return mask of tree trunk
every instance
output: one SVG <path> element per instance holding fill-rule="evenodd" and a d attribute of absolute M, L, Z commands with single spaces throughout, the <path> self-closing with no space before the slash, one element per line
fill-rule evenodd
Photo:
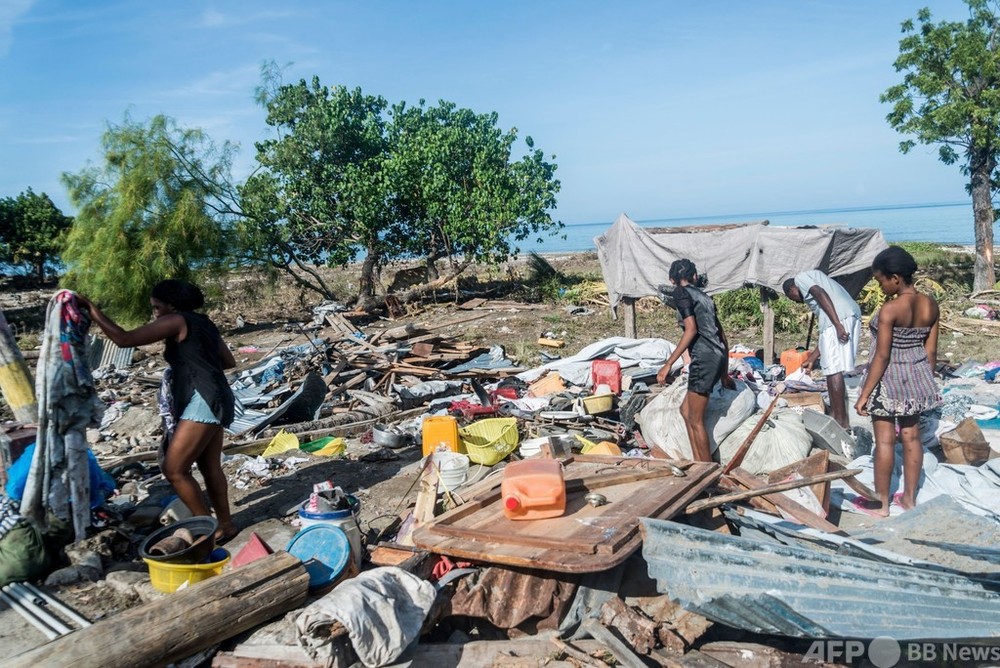
<path fill-rule="evenodd" d="M 362 264 L 359 282 L 358 306 L 361 310 L 366 311 L 370 310 L 375 304 L 376 276 L 376 270 L 378 266 L 378 262 L 377 255 L 370 249 L 366 249 L 367 253 Z"/>
<path fill-rule="evenodd" d="M 993 266 L 993 236 L 994 211 L 991 196 L 990 177 L 996 166 L 995 161 L 987 151 L 980 150 L 973 153 L 970 159 L 971 187 L 975 226 L 975 258 L 973 292 L 993 289 L 996 279 Z"/>

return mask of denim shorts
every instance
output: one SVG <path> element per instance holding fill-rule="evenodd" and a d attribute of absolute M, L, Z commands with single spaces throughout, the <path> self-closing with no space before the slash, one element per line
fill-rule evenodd
<path fill-rule="evenodd" d="M 220 420 L 216 417 L 207 403 L 198 391 L 194 391 L 191 399 L 180 416 L 178 420 L 186 420 L 209 424 L 221 424 Z"/>

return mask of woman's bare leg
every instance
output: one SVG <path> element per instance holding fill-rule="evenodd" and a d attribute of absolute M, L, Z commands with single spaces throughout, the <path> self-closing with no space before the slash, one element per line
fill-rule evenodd
<path fill-rule="evenodd" d="M 163 473 L 182 501 L 194 515 L 201 516 L 209 515 L 210 512 L 201 489 L 191 472 L 191 468 L 203 452 L 214 430 L 220 429 L 219 425 L 214 425 L 181 419 L 167 448 L 163 466 Z"/>
<path fill-rule="evenodd" d="M 888 517 L 891 499 L 889 490 L 894 465 L 895 445 L 895 422 L 892 418 L 872 417 L 875 444 L 874 463 L 874 473 L 875 491 L 881 502 L 881 508 L 875 511 L 879 515 Z"/>
<path fill-rule="evenodd" d="M 919 434 L 919 416 L 909 416 L 898 418 L 901 431 L 900 435 L 903 446 L 903 491 L 898 504 L 906 510 L 912 509 L 916 504 L 916 496 L 922 471 L 923 449 Z"/>
<path fill-rule="evenodd" d="M 684 420 L 692 450 L 692 455 L 696 461 L 711 462 L 712 460 L 709 440 L 705 424 L 705 415 L 709 396 L 688 390 L 679 410 Z"/>
<path fill-rule="evenodd" d="M 196 461 L 199 469 L 204 479 L 208 496 L 219 524 L 217 539 L 226 539 L 231 538 L 237 534 L 238 530 L 232 522 L 228 496 L 228 483 L 221 466 L 221 460 L 223 444 L 223 430 L 221 426 L 216 425 L 216 431 L 211 437 L 210 441 Z"/>

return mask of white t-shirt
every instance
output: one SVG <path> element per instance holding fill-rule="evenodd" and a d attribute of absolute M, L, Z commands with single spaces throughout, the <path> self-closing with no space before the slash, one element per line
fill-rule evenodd
<path fill-rule="evenodd" d="M 832 327 L 832 323 L 815 298 L 809 292 L 812 287 L 818 286 L 826 292 L 832 303 L 839 320 L 851 317 L 860 318 L 861 314 L 860 308 L 843 287 L 820 270 L 811 270 L 797 274 L 794 278 L 795 284 L 801 293 L 803 300 L 816 315 L 819 323 L 819 332 Z"/>

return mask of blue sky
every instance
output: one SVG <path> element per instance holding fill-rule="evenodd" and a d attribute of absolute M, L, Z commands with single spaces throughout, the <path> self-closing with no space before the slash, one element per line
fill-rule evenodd
<path fill-rule="evenodd" d="M 0 196 L 15 195 L 28 187 L 48 193 L 68 214 L 73 212 L 58 176 L 99 158 L 99 137 L 108 124 L 164 113 L 186 127 L 202 127 L 214 140 L 240 143 L 235 176 L 244 176 L 253 165 L 254 143 L 271 135 L 252 97 L 264 60 L 287 64 L 286 82 L 318 75 L 324 84 L 358 86 L 391 102 L 446 99 L 479 112 L 498 111 L 502 127 L 516 127 L 556 160 L 562 187 L 555 217 L 568 224 L 610 221 L 622 211 L 637 219 L 965 201 L 964 181 L 957 168 L 938 162 L 935 147 L 918 147 L 905 157 L 898 152 L 900 137 L 884 122 L 888 107 L 877 102 L 881 92 L 901 79 L 891 65 L 899 51 L 900 23 L 928 5 L 937 21 L 964 19 L 967 7 L 958 0 L 725 1 L 593 2 L 586 0 L 477 2 L 273 1 L 191 2 L 0 0 Z"/>

